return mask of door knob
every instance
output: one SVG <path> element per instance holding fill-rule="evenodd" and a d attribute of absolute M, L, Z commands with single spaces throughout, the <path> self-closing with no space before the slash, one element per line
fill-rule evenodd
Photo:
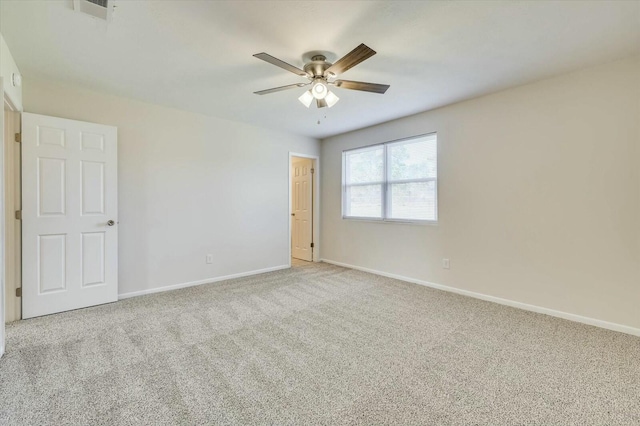
<path fill-rule="evenodd" d="M 109 220 L 107 223 L 108 226 L 114 226 L 115 224 L 116 223 L 112 220 Z"/>
<path fill-rule="evenodd" d="M 291 216 L 295 216 L 295 213 L 291 213 Z"/>

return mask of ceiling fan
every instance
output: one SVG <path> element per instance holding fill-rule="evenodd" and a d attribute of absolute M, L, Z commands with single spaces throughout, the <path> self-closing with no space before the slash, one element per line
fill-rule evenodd
<path fill-rule="evenodd" d="M 384 94 L 390 86 L 388 85 L 337 79 L 334 78 L 343 73 L 367 59 L 376 54 L 376 52 L 364 44 L 360 45 L 334 63 L 329 63 L 324 55 L 318 54 L 311 57 L 311 61 L 304 65 L 303 69 L 298 68 L 272 56 L 266 53 L 258 53 L 253 56 L 300 76 L 307 78 L 310 82 L 304 82 L 253 92 L 258 95 L 263 95 L 285 90 L 311 85 L 310 89 L 304 92 L 298 99 L 304 105 L 309 108 L 314 99 L 318 108 L 331 107 L 337 103 L 339 99 L 334 93 L 329 90 L 329 86 L 375 93 Z"/>

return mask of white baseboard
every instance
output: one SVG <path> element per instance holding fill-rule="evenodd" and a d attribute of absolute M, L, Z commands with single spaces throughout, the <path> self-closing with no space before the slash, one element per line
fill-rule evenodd
<path fill-rule="evenodd" d="M 201 280 L 182 283 L 165 286 L 120 294 L 118 296 L 118 300 L 150 294 L 174 290 L 184 288 L 200 285 L 218 282 L 238 278 L 271 272 L 290 268 L 290 265 L 281 265 L 273 267 L 250 271 L 218 277 L 214 277 Z"/>
<path fill-rule="evenodd" d="M 417 279 L 348 264 L 327 259 L 323 259 L 321 261 L 327 263 L 343 267 L 362 271 L 399 280 L 417 284 L 440 290 L 454 293 L 499 304 L 556 317 L 589 325 L 637 336 L 640 336 L 640 329 L 624 325 L 582 316 L 524 303 L 470 291 Z"/>

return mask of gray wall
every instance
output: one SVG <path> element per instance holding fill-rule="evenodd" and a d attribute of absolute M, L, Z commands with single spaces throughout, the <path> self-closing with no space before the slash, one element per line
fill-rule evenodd
<path fill-rule="evenodd" d="M 24 86 L 24 109 L 29 112 L 118 126 L 119 230 L 119 294 L 128 294 L 173 285 L 218 278 L 224 276 L 283 266 L 289 264 L 289 182 L 289 151 L 319 156 L 319 144 L 317 140 L 103 94 L 78 89 L 70 86 L 28 80 Z M 214 264 L 205 264 L 205 256 L 209 253 L 214 255 Z"/>
<path fill-rule="evenodd" d="M 640 151 L 640 57 L 635 57 L 542 81 L 324 140 L 322 144 L 322 258 L 329 260 L 601 320 L 640 328 Z M 409 225 L 343 220 L 341 216 L 341 151 L 347 149 L 430 132 L 438 132 L 439 149 L 439 223 L 435 225 Z M 442 258 L 451 258 L 451 270 L 442 269 Z"/>

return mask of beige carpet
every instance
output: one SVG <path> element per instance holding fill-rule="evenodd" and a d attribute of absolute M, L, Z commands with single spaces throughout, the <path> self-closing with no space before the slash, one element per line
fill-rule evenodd
<path fill-rule="evenodd" d="M 7 327 L 8 351 L 0 363 L 0 425 L 61 425 L 348 424 L 396 424 L 461 425 L 465 424 L 616 425 L 640 424 L 640 338 L 629 336 L 459 296 L 335 266 L 297 262 L 293 269 L 132 299 L 108 305 L 14 323 Z"/>

